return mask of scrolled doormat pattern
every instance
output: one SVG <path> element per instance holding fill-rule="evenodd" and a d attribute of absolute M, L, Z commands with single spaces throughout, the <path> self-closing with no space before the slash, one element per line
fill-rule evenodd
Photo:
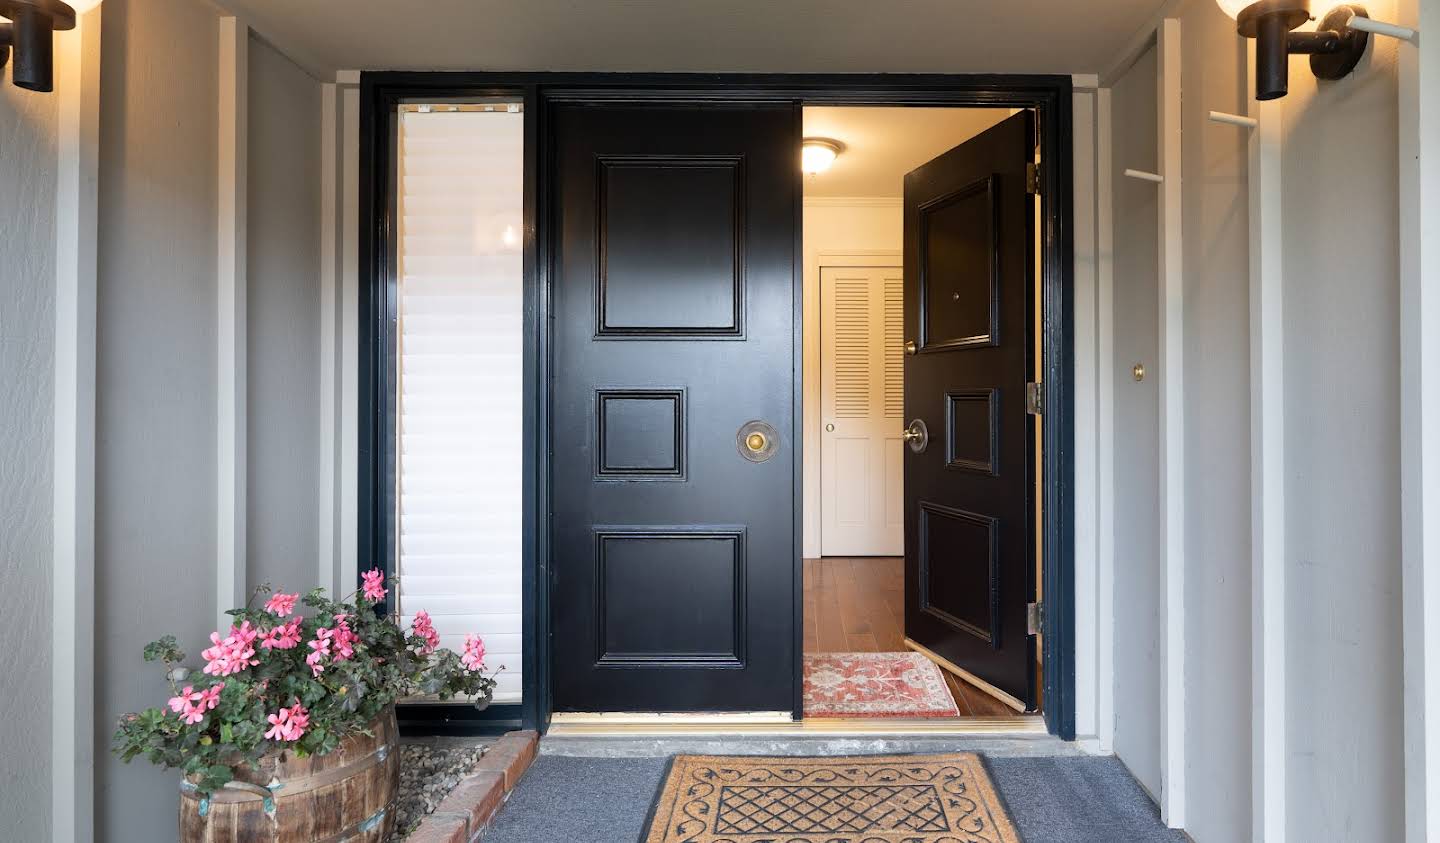
<path fill-rule="evenodd" d="M 675 756 L 652 809 L 648 831 L 640 843 L 1019 843 L 1019 838 L 978 755 L 971 753 L 941 755 L 824 757 L 820 758 L 719 756 Z"/>

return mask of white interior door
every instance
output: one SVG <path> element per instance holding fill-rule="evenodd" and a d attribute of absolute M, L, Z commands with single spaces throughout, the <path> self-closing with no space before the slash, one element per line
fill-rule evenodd
<path fill-rule="evenodd" d="M 827 556 L 898 556 L 904 553 L 903 522 L 903 274 L 900 266 L 821 267 L 822 341 L 821 553 Z"/>

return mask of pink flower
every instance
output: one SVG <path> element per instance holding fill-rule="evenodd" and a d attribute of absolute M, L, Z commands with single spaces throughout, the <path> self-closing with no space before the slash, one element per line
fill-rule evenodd
<path fill-rule="evenodd" d="M 224 639 L 220 638 L 218 632 L 212 632 L 210 638 L 214 646 L 202 652 L 202 656 L 207 662 L 203 672 L 210 675 L 223 676 L 230 675 L 260 663 L 255 657 L 254 642 L 260 632 L 247 620 L 239 627 L 232 626 L 229 633 Z"/>
<path fill-rule="evenodd" d="M 205 712 L 212 710 L 218 705 L 220 693 L 225 683 L 218 683 L 201 692 L 194 691 L 193 686 L 185 686 L 179 696 L 169 699 L 169 706 L 175 713 L 180 714 L 186 724 L 195 724 L 203 719 Z"/>
<path fill-rule="evenodd" d="M 423 641 L 418 651 L 421 655 L 428 655 L 434 652 L 439 646 L 439 638 L 428 612 L 421 610 L 416 613 L 411 629 L 412 635 L 421 637 Z"/>
<path fill-rule="evenodd" d="M 293 610 L 299 595 L 298 593 L 291 594 L 275 593 L 264 606 L 265 610 L 279 617 L 290 614 Z"/>
<path fill-rule="evenodd" d="M 260 643 L 260 647 L 264 649 L 290 649 L 298 646 L 301 641 L 301 627 L 302 617 L 294 616 L 287 622 L 276 626 L 268 631 Z"/>
<path fill-rule="evenodd" d="M 471 633 L 465 638 L 461 662 L 466 669 L 473 671 L 484 669 L 483 661 L 486 651 L 482 640 L 479 635 Z"/>
<path fill-rule="evenodd" d="M 354 656 L 354 645 L 359 642 L 359 636 L 352 631 L 348 624 L 347 615 L 338 613 L 334 618 L 336 624 L 332 633 L 335 661 L 344 661 Z"/>
<path fill-rule="evenodd" d="M 383 587 L 384 575 L 377 569 L 372 569 L 362 575 L 364 597 L 373 602 L 378 602 L 385 597 L 387 590 Z"/>
<path fill-rule="evenodd" d="M 295 741 L 301 738 L 308 727 L 308 711 L 301 706 L 297 701 L 292 707 L 279 709 L 276 713 L 267 716 L 267 721 L 271 724 L 271 728 L 264 733 L 267 739 L 279 741 Z"/>
<path fill-rule="evenodd" d="M 308 644 L 312 652 L 307 655 L 306 660 L 312 671 L 312 676 L 319 676 L 325 669 L 322 663 L 326 657 L 331 654 L 331 648 L 333 631 L 327 628 L 319 628 L 316 633 L 317 637 Z"/>

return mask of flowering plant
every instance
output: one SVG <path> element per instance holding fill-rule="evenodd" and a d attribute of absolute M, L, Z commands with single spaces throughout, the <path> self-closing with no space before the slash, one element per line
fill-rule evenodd
<path fill-rule="evenodd" d="M 120 717 L 113 748 L 126 763 L 140 755 L 161 766 L 180 769 L 203 795 L 228 783 L 241 763 L 256 768 L 265 753 L 284 749 L 300 756 L 329 753 L 349 734 L 366 731 L 373 719 L 399 698 L 419 693 L 446 699 L 459 695 L 474 696 L 479 706 L 488 701 L 497 681 L 484 668 L 485 645 L 477 635 L 467 635 L 462 654 L 439 648 L 439 637 L 427 612 L 418 612 L 408 632 L 374 607 L 386 595 L 383 573 L 373 570 L 363 575 L 363 587 L 344 602 L 331 601 L 320 588 L 303 595 L 272 592 L 268 585 L 257 589 L 247 606 L 227 613 L 235 619 L 227 633 L 211 633 L 212 646 L 201 653 L 207 665 L 197 677 L 178 667 L 186 658 L 171 635 L 145 646 L 144 660 L 164 662 L 173 695 L 167 705 Z M 262 607 L 253 607 L 259 597 L 270 595 Z M 297 602 L 312 611 L 296 613 Z"/>

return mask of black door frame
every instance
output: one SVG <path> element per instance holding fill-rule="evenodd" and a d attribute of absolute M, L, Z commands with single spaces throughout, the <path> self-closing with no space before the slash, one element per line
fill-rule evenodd
<path fill-rule="evenodd" d="M 803 105 L 961 106 L 1034 108 L 1041 124 L 1043 382 L 1045 386 L 1042 508 L 1044 613 L 1042 711 L 1049 731 L 1068 741 L 1075 737 L 1073 481 L 1073 279 L 1072 84 L 1069 76 L 892 74 L 637 74 L 516 72 L 368 72 L 361 74 L 358 189 L 359 221 L 358 570 L 393 568 L 395 540 L 395 331 L 396 317 L 394 155 L 398 105 L 409 100 L 522 99 L 525 111 L 523 275 L 525 324 L 523 438 L 523 703 L 493 707 L 473 718 L 451 706 L 407 706 L 401 724 L 416 732 L 466 732 L 512 728 L 547 729 L 551 711 L 550 677 L 549 352 L 551 217 L 549 106 L 559 102 L 790 102 Z M 795 651 L 801 653 L 802 575 L 801 555 L 802 295 L 801 191 L 796 191 L 794 428 L 791 432 L 795 479 Z M 796 658 L 795 711 L 800 712 L 800 660 Z"/>

